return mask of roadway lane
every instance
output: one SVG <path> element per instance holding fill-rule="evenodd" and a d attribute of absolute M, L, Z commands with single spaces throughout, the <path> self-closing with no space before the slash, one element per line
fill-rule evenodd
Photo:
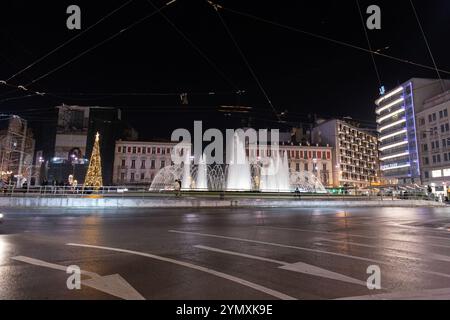
<path fill-rule="evenodd" d="M 5 221 L 0 227 L 0 299 L 127 299 L 329 299 L 354 297 L 375 298 L 450 298 L 450 210 L 446 208 L 358 208 L 342 210 L 338 209 L 122 209 L 118 210 L 60 209 L 4 209 Z M 67 275 L 65 267 L 75 264 L 85 271 L 81 290 L 69 290 L 66 285 Z M 382 290 L 369 290 L 366 286 L 367 268 L 372 265 L 380 266 Z"/>

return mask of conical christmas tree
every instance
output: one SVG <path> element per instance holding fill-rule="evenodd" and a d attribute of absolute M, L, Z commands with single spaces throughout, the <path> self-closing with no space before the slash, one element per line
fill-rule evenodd
<path fill-rule="evenodd" d="M 99 134 L 97 131 L 95 141 L 93 148 L 87 173 L 84 182 L 84 186 L 92 187 L 96 190 L 103 186 L 102 179 L 101 158 L 100 154 L 99 141 Z"/>

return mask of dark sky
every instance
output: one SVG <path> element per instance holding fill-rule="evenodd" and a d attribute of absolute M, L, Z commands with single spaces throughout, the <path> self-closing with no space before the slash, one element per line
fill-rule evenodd
<path fill-rule="evenodd" d="M 204 0 L 179 0 L 162 11 L 213 63 L 215 68 L 158 13 L 30 86 L 34 90 L 52 93 L 42 97 L 23 97 L 28 95 L 0 85 L 0 112 L 15 112 L 31 120 L 44 122 L 49 120 L 48 109 L 62 103 L 122 107 L 125 116 L 144 138 L 168 136 L 175 127 L 191 127 L 194 119 L 203 120 L 210 126 L 232 126 L 237 124 L 217 111 L 217 106 L 237 104 L 253 107 L 252 117 L 259 125 L 278 126 L 275 116 L 218 16 Z M 374 121 L 374 100 L 378 94 L 378 82 L 371 59 L 368 53 L 261 22 L 223 9 L 221 15 L 277 110 L 288 111 L 285 121 L 306 121 L 308 114 L 315 113 L 323 117 L 350 116 L 367 124 Z M 2 0 L 0 6 L 0 80 L 8 78 L 79 32 L 66 29 L 66 7 L 71 4 L 80 5 L 82 12 L 82 31 L 125 2 L 121 1 L 42 1 Z M 227 8 L 366 48 L 367 44 L 355 0 L 342 1 L 284 1 L 216 0 Z M 428 65 L 432 63 L 408 0 L 384 1 L 358 0 L 363 11 L 370 4 L 380 5 L 382 13 L 382 30 L 368 31 L 372 47 L 376 49 L 388 47 L 383 53 Z M 147 0 L 135 0 L 66 46 L 10 81 L 17 85 L 27 84 L 155 10 Z M 438 65 L 441 69 L 450 70 L 450 0 L 413 0 Z M 412 77 L 437 77 L 434 71 L 381 57 L 375 57 L 382 82 L 388 89 Z M 189 105 L 180 105 L 179 93 L 188 92 Z M 168 1 L 152 0 L 153 4 L 159 7 Z M 245 94 L 236 95 L 238 89 L 245 90 Z M 168 95 L 152 95 L 148 93 L 163 93 Z"/>

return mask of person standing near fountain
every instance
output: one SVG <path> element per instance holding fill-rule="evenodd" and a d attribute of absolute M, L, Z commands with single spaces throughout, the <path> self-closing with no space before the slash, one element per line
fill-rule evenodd
<path fill-rule="evenodd" d="M 181 181 L 180 179 L 176 179 L 175 182 L 174 187 L 175 195 L 176 197 L 180 197 L 181 195 Z"/>

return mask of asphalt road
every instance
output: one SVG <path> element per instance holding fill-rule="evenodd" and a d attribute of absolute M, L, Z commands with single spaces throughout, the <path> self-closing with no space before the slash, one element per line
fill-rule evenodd
<path fill-rule="evenodd" d="M 334 299 L 338 298 L 395 299 L 413 298 L 450 299 L 450 208 L 359 208 L 342 210 L 338 209 L 275 209 L 123 209 L 117 210 L 57 209 L 3 209 L 4 221 L 0 226 L 0 299 L 265 299 Z M 76 283 L 76 274 L 65 272 L 70 265 L 81 268 L 81 289 L 69 289 L 66 282 Z M 367 279 L 373 274 L 369 282 L 372 286 L 380 280 L 381 289 L 367 289 Z"/>

